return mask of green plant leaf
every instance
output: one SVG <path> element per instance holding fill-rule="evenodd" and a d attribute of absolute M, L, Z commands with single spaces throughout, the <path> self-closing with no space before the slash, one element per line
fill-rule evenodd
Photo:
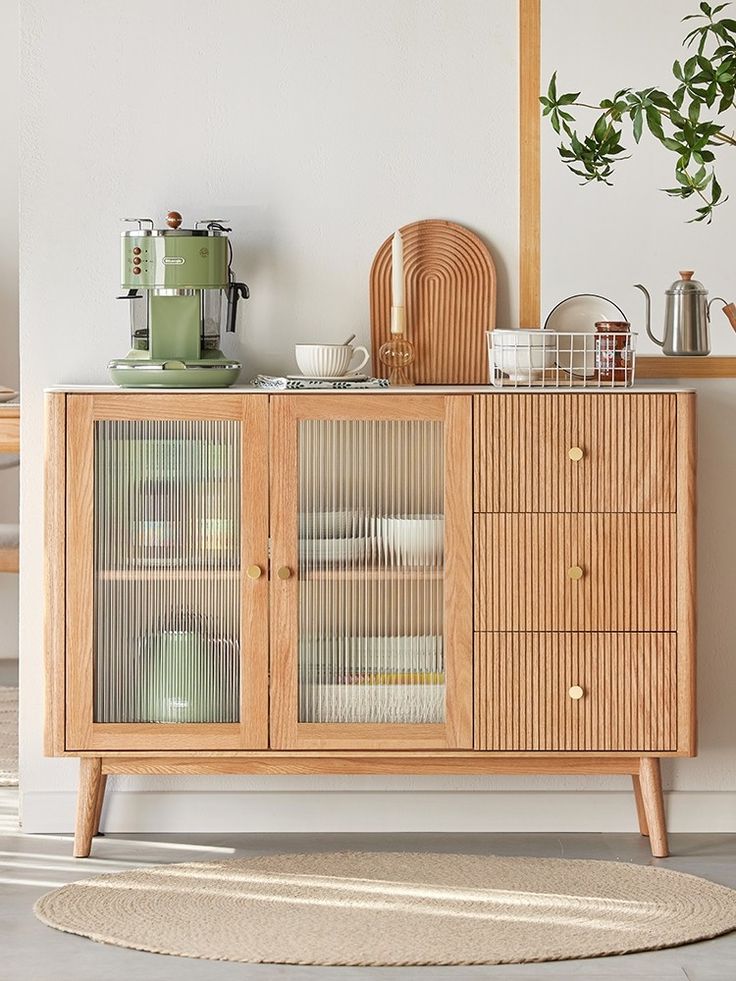
<path fill-rule="evenodd" d="M 633 120 L 633 133 L 635 141 L 639 143 L 641 139 L 643 124 L 643 117 L 641 107 L 634 111 Z"/>
<path fill-rule="evenodd" d="M 646 116 L 647 124 L 651 133 L 658 139 L 661 141 L 665 138 L 664 130 L 663 130 L 661 114 L 655 107 L 651 106 L 646 109 Z"/>
<path fill-rule="evenodd" d="M 608 120 L 605 114 L 598 118 L 594 126 L 593 135 L 595 139 L 599 141 L 603 139 L 609 126 Z"/>

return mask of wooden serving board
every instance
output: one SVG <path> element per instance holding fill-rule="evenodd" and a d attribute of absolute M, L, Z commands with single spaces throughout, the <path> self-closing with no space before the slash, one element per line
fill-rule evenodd
<path fill-rule="evenodd" d="M 496 276 L 495 265 L 488 249 L 479 237 L 464 227 L 449 221 L 430 219 L 405 225 L 400 230 L 403 238 L 407 327 L 407 336 L 416 346 L 416 361 L 408 373 L 416 384 L 485 384 L 489 381 L 486 331 L 494 329 L 496 313 Z M 388 371 L 378 358 L 379 348 L 390 336 L 391 284 L 391 234 L 376 253 L 370 275 L 370 294 L 373 370 L 376 377 L 387 377 Z"/>

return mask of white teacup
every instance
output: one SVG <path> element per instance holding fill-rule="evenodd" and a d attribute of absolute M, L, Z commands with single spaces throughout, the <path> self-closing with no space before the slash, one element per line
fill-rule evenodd
<path fill-rule="evenodd" d="M 368 350 L 362 346 L 354 347 L 350 344 L 297 344 L 295 348 L 295 355 L 298 366 L 304 376 L 311 377 L 340 377 L 359 372 L 366 364 L 370 357 Z M 363 356 L 359 364 L 351 366 L 354 356 L 362 351 Z"/>

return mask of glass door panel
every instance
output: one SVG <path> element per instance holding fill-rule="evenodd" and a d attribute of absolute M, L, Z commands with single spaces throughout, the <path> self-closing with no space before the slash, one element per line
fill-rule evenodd
<path fill-rule="evenodd" d="M 442 723 L 445 718 L 445 681 L 443 647 L 444 501 L 443 424 L 437 420 L 302 420 L 299 425 L 299 719 L 300 723 Z"/>
<path fill-rule="evenodd" d="M 218 723 L 239 721 L 240 657 L 240 423 L 234 420 L 100 420 L 95 423 L 95 526 L 94 721 L 104 723 Z"/>
<path fill-rule="evenodd" d="M 69 395 L 67 402 L 67 678 L 66 748 L 71 750 L 244 749 L 268 746 L 268 396 L 224 394 L 167 394 L 147 393 Z"/>

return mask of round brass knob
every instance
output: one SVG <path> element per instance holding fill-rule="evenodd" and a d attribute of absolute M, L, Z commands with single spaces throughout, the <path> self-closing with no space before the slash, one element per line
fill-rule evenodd
<path fill-rule="evenodd" d="M 577 685 L 572 685 L 569 689 L 568 693 L 570 698 L 574 700 L 578 700 L 582 698 L 584 694 L 584 690 L 581 686 Z"/>
<path fill-rule="evenodd" d="M 182 216 L 179 212 L 175 211 L 170 211 L 166 217 L 166 222 L 169 227 L 173 229 L 178 229 L 183 221 Z"/>
<path fill-rule="evenodd" d="M 577 446 L 569 448 L 568 455 L 570 460 L 576 462 L 580 461 L 583 457 L 584 453 L 583 449 Z"/>
<path fill-rule="evenodd" d="M 262 574 L 262 569 L 257 565 L 251 565 L 247 567 L 246 573 L 247 577 L 253 580 L 256 580 L 260 578 Z"/>
<path fill-rule="evenodd" d="M 282 580 L 286 580 L 290 578 L 292 574 L 291 569 L 287 566 L 283 566 L 278 569 L 277 574 L 278 578 Z"/>
<path fill-rule="evenodd" d="M 578 580 L 582 578 L 583 574 L 583 570 L 579 565 L 575 565 L 570 567 L 568 571 L 568 577 L 572 580 Z"/>

